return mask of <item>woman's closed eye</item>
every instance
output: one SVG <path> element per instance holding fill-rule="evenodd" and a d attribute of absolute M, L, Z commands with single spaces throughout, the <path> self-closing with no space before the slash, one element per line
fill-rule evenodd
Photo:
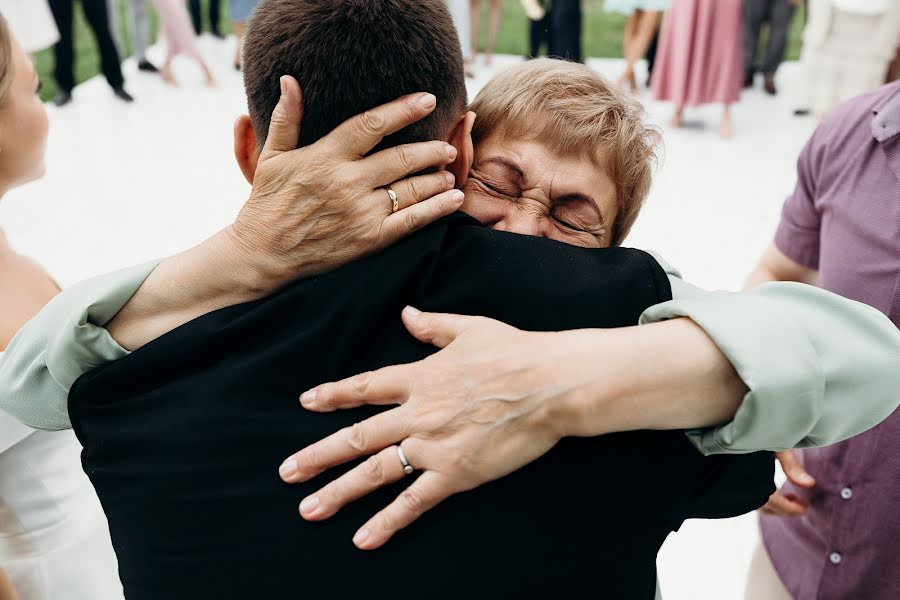
<path fill-rule="evenodd" d="M 578 232 L 585 232 L 593 234 L 600 234 L 603 230 L 603 223 L 602 219 L 593 206 L 589 204 L 590 200 L 582 200 L 564 200 L 556 202 L 551 215 L 556 222 L 566 228 Z"/>
<path fill-rule="evenodd" d="M 504 182 L 503 183 L 481 179 L 473 178 L 485 191 L 509 199 L 515 199 L 520 195 L 521 191 L 514 188 L 511 184 Z"/>

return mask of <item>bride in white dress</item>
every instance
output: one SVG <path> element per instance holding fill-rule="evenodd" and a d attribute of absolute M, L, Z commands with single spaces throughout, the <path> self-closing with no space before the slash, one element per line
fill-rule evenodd
<path fill-rule="evenodd" d="M 19 600 L 120 600 L 123 596 L 106 520 L 99 502 L 79 462 L 80 447 L 72 431 L 35 431 L 0 410 L 0 566 L 12 583 Z M 10 189 L 41 176 L 48 124 L 45 110 L 37 95 L 38 80 L 30 60 L 12 39 L 4 21 L 0 18 L 0 152 L 0 196 Z M 14 333 L 59 291 L 58 286 L 36 263 L 15 253 L 0 229 L 0 357 Z M 2 589 L 4 581 L 0 576 L 0 593 L 9 594 Z"/>
<path fill-rule="evenodd" d="M 54 45 L 59 39 L 58 29 L 49 7 L 47 0 L 0 0 L 0 13 L 6 20 L 13 34 L 26 53 L 33 53 Z"/>

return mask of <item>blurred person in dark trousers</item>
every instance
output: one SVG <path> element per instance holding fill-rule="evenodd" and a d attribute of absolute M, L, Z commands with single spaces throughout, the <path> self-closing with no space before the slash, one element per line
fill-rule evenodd
<path fill-rule="evenodd" d="M 57 106 L 63 106 L 71 102 L 73 90 L 75 86 L 75 44 L 73 22 L 75 0 L 50 0 L 50 6 L 60 34 L 60 40 L 54 47 L 55 68 L 54 74 L 59 90 L 54 102 Z M 80 0 L 84 16 L 95 37 L 100 55 L 101 69 L 116 97 L 126 102 L 133 102 L 133 98 L 124 88 L 124 78 L 122 74 L 119 54 L 111 34 L 106 0 Z"/>
<path fill-rule="evenodd" d="M 535 58 L 540 56 L 542 47 L 547 47 L 549 52 L 551 33 L 551 25 L 548 8 L 550 4 L 550 0 L 522 0 L 522 5 L 529 20 L 529 52 L 525 58 Z"/>
<path fill-rule="evenodd" d="M 803 0 L 743 0 L 743 13 L 744 19 L 743 42 L 744 71 L 745 75 L 744 87 L 752 87 L 756 72 L 763 72 L 765 89 L 768 94 L 775 95 L 777 91 L 774 80 L 775 74 L 784 58 L 791 24 L 796 7 L 802 4 Z M 757 61 L 762 25 L 766 22 L 770 23 L 764 60 L 760 66 Z"/>
<path fill-rule="evenodd" d="M 208 5 L 208 10 L 209 28 L 212 35 L 218 38 L 224 37 L 220 30 L 220 8 L 221 0 L 209 0 Z M 189 7 L 194 29 L 199 36 L 202 31 L 202 13 L 201 0 L 189 0 Z"/>
<path fill-rule="evenodd" d="M 125 0 L 124 4 L 127 15 L 129 33 L 133 52 L 138 64 L 138 70 L 155 73 L 159 71 L 147 58 L 146 54 L 149 44 L 149 37 L 148 0 Z M 107 8 L 110 19 L 110 29 L 120 56 L 126 56 L 126 49 L 122 37 L 122 27 L 119 10 L 119 0 L 107 0 Z"/>
<path fill-rule="evenodd" d="M 550 23 L 549 55 L 555 57 L 582 63 L 582 15 L 581 0 L 552 0 L 548 16 Z"/>

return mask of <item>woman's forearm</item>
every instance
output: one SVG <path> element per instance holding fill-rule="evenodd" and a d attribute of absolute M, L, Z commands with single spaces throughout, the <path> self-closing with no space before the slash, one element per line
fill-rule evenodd
<path fill-rule="evenodd" d="M 560 414 L 550 416 L 561 420 L 564 435 L 589 436 L 616 431 L 647 429 L 686 429 L 718 425 L 732 420 L 748 389 L 731 364 L 701 328 L 688 319 L 674 319 L 659 323 L 612 330 L 587 330 L 558 333 L 555 345 L 573 361 L 577 360 L 581 374 L 566 375 L 579 383 L 564 397 Z"/>
<path fill-rule="evenodd" d="M 225 229 L 197 246 L 167 259 L 158 265 L 123 308 L 106 326 L 107 331 L 126 350 L 135 350 L 166 333 L 198 317 L 221 308 L 255 300 L 271 292 L 281 282 L 267 281 L 236 250 L 229 237 L 229 230 Z"/>

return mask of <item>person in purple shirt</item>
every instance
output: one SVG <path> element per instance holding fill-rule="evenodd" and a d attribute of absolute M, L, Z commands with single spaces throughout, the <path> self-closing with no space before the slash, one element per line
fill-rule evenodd
<path fill-rule="evenodd" d="M 820 125 L 800 155 L 796 189 L 785 205 L 775 239 L 748 280 L 747 288 L 772 280 L 814 283 L 828 290 L 875 307 L 900 327 L 900 81 L 845 103 Z M 870 431 L 830 447 L 778 454 L 789 481 L 769 499 L 760 516 L 762 544 L 753 558 L 745 600 L 793 598 L 797 600 L 836 599 L 896 600 L 900 595 L 900 413 L 896 412 Z"/>

